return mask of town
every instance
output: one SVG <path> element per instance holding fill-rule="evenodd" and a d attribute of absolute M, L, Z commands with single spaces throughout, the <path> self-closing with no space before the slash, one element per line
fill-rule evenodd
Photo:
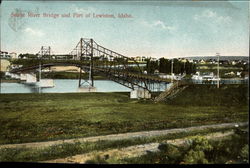
<path fill-rule="evenodd" d="M 131 57 L 131 59 L 145 66 L 144 71 L 145 74 L 149 73 L 152 74 L 157 75 L 162 78 L 169 78 L 169 79 L 173 78 L 176 80 L 180 80 L 185 76 L 187 72 L 183 70 L 185 65 L 192 64 L 193 68 L 192 72 L 188 72 L 188 77 L 194 80 L 201 81 L 211 81 L 216 78 L 216 74 L 218 62 L 218 58 L 215 56 L 204 56 L 188 57 L 190 56 L 179 58 L 158 58 L 143 56 L 139 56 L 135 57 Z M 226 79 L 233 79 L 238 80 L 242 79 L 247 80 L 249 77 L 248 67 L 249 65 L 249 61 L 248 57 L 240 56 L 220 56 L 219 64 L 221 70 L 220 77 Z M 19 65 L 10 65 L 7 60 L 14 59 L 37 59 L 39 55 L 33 54 L 19 54 L 18 56 L 16 52 L 11 52 L 1 51 L 2 67 L 2 71 L 7 71 L 7 67 L 9 64 L 9 68 L 13 68 Z M 61 60 L 65 59 L 69 60 L 74 58 L 69 55 L 51 55 L 51 59 Z M 178 67 L 182 66 L 182 70 L 178 70 L 174 65 L 177 64 L 182 64 Z M 171 72 L 171 60 L 174 60 L 175 64 L 173 64 L 173 68 L 173 72 Z M 163 67 L 165 61 L 169 61 L 169 67 Z M 165 69 L 169 69 L 168 73 Z M 49 59 L 45 57 L 44 59 Z"/>

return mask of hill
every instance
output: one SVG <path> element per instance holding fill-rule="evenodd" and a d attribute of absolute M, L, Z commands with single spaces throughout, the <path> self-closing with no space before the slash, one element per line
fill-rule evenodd
<path fill-rule="evenodd" d="M 238 60 L 249 61 L 249 57 L 247 56 L 220 56 L 220 60 L 231 60 L 229 61 Z M 192 57 L 181 57 L 184 58 L 196 60 L 202 60 L 200 59 L 206 60 L 213 59 L 217 59 L 217 56 L 196 56 Z"/>

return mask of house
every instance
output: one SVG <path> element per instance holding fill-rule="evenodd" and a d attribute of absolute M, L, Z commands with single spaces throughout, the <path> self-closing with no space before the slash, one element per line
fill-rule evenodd
<path fill-rule="evenodd" d="M 237 64 L 237 60 L 236 62 L 235 60 L 231 62 L 232 65 L 236 65 Z"/>
<path fill-rule="evenodd" d="M 198 64 L 199 61 L 197 60 L 193 60 L 193 61 L 194 64 Z"/>
<path fill-rule="evenodd" d="M 235 74 L 232 70 L 231 72 L 225 73 L 225 75 L 235 75 Z"/>
<path fill-rule="evenodd" d="M 155 58 L 150 58 L 151 61 L 157 61 L 157 59 Z"/>
<path fill-rule="evenodd" d="M 10 57 L 14 59 L 18 58 L 17 57 L 17 53 L 13 52 L 9 53 Z"/>
<path fill-rule="evenodd" d="M 159 70 L 156 69 L 154 72 L 154 74 L 159 74 Z"/>
<path fill-rule="evenodd" d="M 188 60 L 184 58 L 178 61 L 181 61 L 182 63 L 186 63 Z"/>
<path fill-rule="evenodd" d="M 134 62 L 132 60 L 135 60 L 137 62 L 145 62 L 146 61 L 146 57 L 144 56 L 138 56 L 134 57 L 131 57 L 131 59 L 133 59 L 128 61 L 130 62 Z"/>
<path fill-rule="evenodd" d="M 206 64 L 206 63 L 203 59 L 198 62 L 201 64 Z"/>
<path fill-rule="evenodd" d="M 220 64 L 227 65 L 229 65 L 230 64 L 228 60 L 220 60 Z"/>
<path fill-rule="evenodd" d="M 7 59 L 12 57 L 7 53 L 9 52 L 1 51 L 0 54 L 0 58 L 2 58 Z"/>
<path fill-rule="evenodd" d="M 210 64 L 215 64 L 217 62 L 213 59 L 209 59 L 208 62 Z"/>

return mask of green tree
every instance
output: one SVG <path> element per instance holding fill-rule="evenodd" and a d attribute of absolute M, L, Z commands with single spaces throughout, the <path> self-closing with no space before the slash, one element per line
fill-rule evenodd
<path fill-rule="evenodd" d="M 149 59 L 148 58 L 146 66 L 146 70 L 149 74 L 153 74 L 156 69 L 159 69 L 158 62 L 159 61 L 153 61 Z"/>
<path fill-rule="evenodd" d="M 244 161 L 248 163 L 249 163 L 249 145 L 247 144 L 241 149 L 240 154 L 240 156 L 243 160 Z"/>
<path fill-rule="evenodd" d="M 161 152 L 160 152 L 159 163 L 170 164 L 178 164 L 181 160 L 183 156 L 182 157 L 182 152 L 180 151 L 178 147 L 171 144 L 160 144 L 158 148 Z M 163 156 L 165 157 L 162 157 Z"/>
<path fill-rule="evenodd" d="M 184 156 L 183 162 L 184 160 L 184 163 L 189 164 L 208 164 L 208 160 L 205 157 L 205 155 L 203 151 L 199 151 L 191 150 Z"/>
<path fill-rule="evenodd" d="M 0 77 L 1 79 L 4 78 L 5 74 L 4 72 L 0 71 Z"/>
<path fill-rule="evenodd" d="M 167 67 L 166 60 L 165 58 L 160 58 L 159 61 L 159 72 L 162 73 L 166 73 L 167 69 L 167 68 L 166 65 Z"/>
<path fill-rule="evenodd" d="M 183 159 L 184 163 L 187 164 L 207 164 L 208 162 L 207 157 L 206 159 L 205 152 L 207 151 L 211 151 L 213 148 L 206 138 L 200 136 L 196 136 L 190 140 L 190 145 L 189 149 L 185 155 Z"/>

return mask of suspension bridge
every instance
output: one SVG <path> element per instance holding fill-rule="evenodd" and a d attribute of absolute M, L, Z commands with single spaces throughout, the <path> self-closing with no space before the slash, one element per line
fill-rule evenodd
<path fill-rule="evenodd" d="M 103 75 L 109 79 L 129 88 L 133 90 L 143 90 L 149 92 L 155 91 L 156 90 L 160 91 L 160 87 L 164 85 L 166 89 L 166 84 L 170 82 L 170 80 L 147 74 L 144 74 L 140 65 L 135 59 L 125 56 L 114 51 L 104 47 L 100 45 L 92 39 L 85 38 L 81 38 L 73 50 L 69 54 L 65 55 L 65 59 L 60 59 L 60 61 L 56 61 L 56 58 L 51 55 L 51 47 L 42 46 L 40 51 L 37 53 L 40 63 L 36 65 L 22 67 L 20 68 L 14 68 L 10 70 L 10 73 L 14 73 L 18 74 L 31 72 L 39 69 L 43 69 L 48 68 L 54 66 L 74 66 L 79 67 L 79 87 L 87 84 L 90 87 L 94 87 L 94 74 L 97 73 Z M 89 76 L 88 79 L 83 79 L 82 75 L 83 71 L 88 72 Z"/>

